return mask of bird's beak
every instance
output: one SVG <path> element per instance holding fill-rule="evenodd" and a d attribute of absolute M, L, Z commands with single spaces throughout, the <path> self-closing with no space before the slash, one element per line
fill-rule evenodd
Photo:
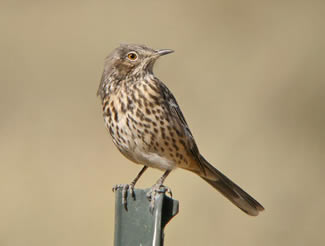
<path fill-rule="evenodd" d="M 169 49 L 160 49 L 162 50 L 157 50 L 157 54 L 160 56 L 166 55 L 175 52 L 173 50 Z"/>

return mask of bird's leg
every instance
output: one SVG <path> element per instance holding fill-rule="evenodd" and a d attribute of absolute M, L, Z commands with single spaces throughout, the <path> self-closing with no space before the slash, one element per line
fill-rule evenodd
<path fill-rule="evenodd" d="M 128 190 L 130 190 L 131 196 L 135 199 L 134 187 L 137 182 L 142 175 L 148 167 L 149 166 L 144 166 L 135 178 L 130 184 L 122 184 L 114 185 L 112 189 L 113 191 L 113 192 L 119 189 L 120 188 L 122 188 L 122 206 L 123 204 L 126 210 L 127 210 L 127 202 Z"/>
<path fill-rule="evenodd" d="M 170 194 L 171 197 L 172 195 L 172 193 L 170 188 L 166 186 L 162 185 L 164 181 L 171 171 L 172 170 L 166 170 L 165 172 L 158 180 L 150 189 L 147 193 L 147 197 L 150 201 L 150 210 L 152 213 L 155 205 L 155 196 L 160 193 L 164 193 L 166 192 Z"/>

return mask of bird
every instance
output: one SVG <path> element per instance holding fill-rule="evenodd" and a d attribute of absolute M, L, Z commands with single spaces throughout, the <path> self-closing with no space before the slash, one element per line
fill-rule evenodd
<path fill-rule="evenodd" d="M 196 143 L 182 112 L 174 96 L 164 83 L 154 75 L 153 68 L 156 61 L 163 56 L 175 52 L 169 49 L 160 49 L 156 50 L 140 44 L 121 44 L 105 58 L 104 68 L 97 94 L 101 101 L 105 126 L 108 130 L 117 149 L 128 159 L 135 163 L 144 166 L 136 177 L 130 184 L 114 185 L 113 191 L 122 188 L 122 202 L 127 210 L 127 200 L 128 192 L 134 197 L 134 187 L 141 176 L 149 167 L 163 170 L 163 174 L 147 193 L 151 210 L 154 206 L 154 199 L 156 194 L 162 192 L 172 192 L 169 188 L 163 184 L 168 175 L 177 168 L 182 168 L 198 175 L 240 209 L 249 215 L 255 216 L 265 209 L 261 204 L 207 161 L 200 153 Z"/>

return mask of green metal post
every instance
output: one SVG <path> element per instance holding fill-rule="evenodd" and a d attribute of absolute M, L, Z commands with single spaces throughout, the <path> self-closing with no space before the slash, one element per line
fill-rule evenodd
<path fill-rule="evenodd" d="M 150 212 L 149 208 L 150 202 L 146 196 L 147 190 L 135 189 L 135 201 L 129 193 L 127 200 L 127 211 L 122 204 L 122 194 L 121 189 L 116 191 L 115 214 L 115 233 L 114 246 L 163 246 L 164 233 L 163 230 L 165 226 L 178 212 L 179 202 L 165 195 L 165 193 L 161 193 L 156 196 L 154 212 Z"/>

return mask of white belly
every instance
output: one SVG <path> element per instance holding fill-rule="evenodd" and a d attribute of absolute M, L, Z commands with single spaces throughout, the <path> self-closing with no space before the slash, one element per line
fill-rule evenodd
<path fill-rule="evenodd" d="M 150 149 L 148 144 L 150 143 L 149 139 L 143 139 L 138 137 L 137 133 L 137 129 L 132 130 L 133 128 L 129 129 L 126 125 L 126 115 L 120 115 L 119 124 L 119 134 L 124 137 L 125 141 L 121 141 L 117 136 L 116 130 L 117 131 L 116 127 L 112 129 L 113 135 L 111 132 L 113 142 L 123 155 L 129 159 L 137 164 L 145 165 L 150 167 L 159 169 L 164 170 L 171 170 L 176 168 L 176 163 L 172 160 L 165 157 L 159 153 L 153 152 L 151 148 Z M 107 117 L 105 116 L 106 126 L 109 126 Z"/>

